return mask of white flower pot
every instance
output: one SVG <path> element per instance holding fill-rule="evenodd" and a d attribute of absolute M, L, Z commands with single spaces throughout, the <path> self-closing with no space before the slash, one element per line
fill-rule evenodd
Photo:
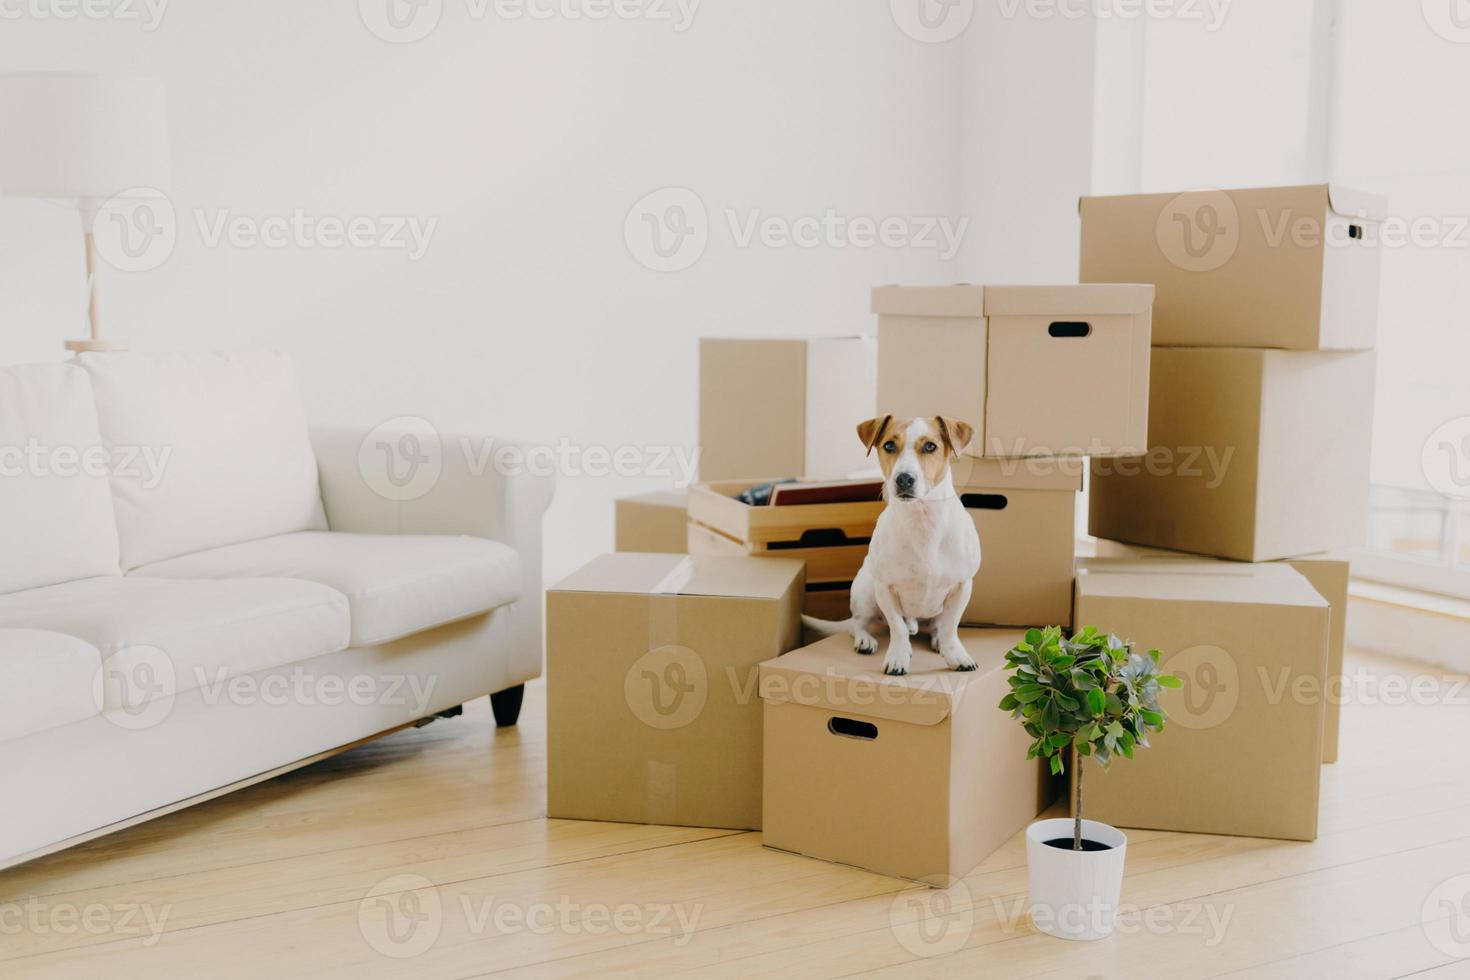
<path fill-rule="evenodd" d="M 1082 838 L 1107 846 L 1107 850 L 1078 852 L 1070 849 L 1075 823 L 1069 817 L 1036 821 L 1025 831 L 1033 924 L 1042 932 L 1060 938 L 1072 940 L 1095 940 L 1104 938 L 1113 932 L 1124 870 L 1127 838 L 1122 832 L 1107 824 L 1083 819 Z M 1045 842 L 1063 838 L 1069 843 L 1067 849 L 1050 846 Z"/>

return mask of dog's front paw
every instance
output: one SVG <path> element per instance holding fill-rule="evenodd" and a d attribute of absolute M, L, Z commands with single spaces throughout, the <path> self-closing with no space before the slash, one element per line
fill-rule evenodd
<path fill-rule="evenodd" d="M 948 667 L 952 670 L 963 672 L 970 672 L 978 669 L 978 665 L 965 648 L 958 640 L 953 640 L 947 643 L 940 644 L 938 650 Z"/>
<path fill-rule="evenodd" d="M 885 657 L 884 664 L 884 674 L 892 676 L 903 676 L 907 674 L 911 659 L 911 649 L 906 644 L 901 646 L 896 642 L 890 642 L 889 650 Z"/>
<path fill-rule="evenodd" d="M 919 623 L 917 619 L 912 617 L 906 618 L 906 625 L 908 633 L 910 637 L 917 635 L 919 631 Z"/>
<path fill-rule="evenodd" d="M 864 631 L 854 633 L 854 649 L 858 654 L 865 655 L 870 655 L 876 652 L 878 645 L 877 639 L 869 633 Z"/>

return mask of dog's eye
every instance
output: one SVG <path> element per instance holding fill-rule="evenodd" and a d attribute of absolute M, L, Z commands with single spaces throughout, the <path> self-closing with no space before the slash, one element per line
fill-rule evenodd
<path fill-rule="evenodd" d="M 922 446 L 922 452 L 927 454 L 936 452 L 938 448 L 936 443 L 929 441 Z"/>
<path fill-rule="evenodd" d="M 890 440 L 885 442 L 882 447 L 884 452 L 891 454 L 897 452 L 897 446 L 895 442 Z"/>

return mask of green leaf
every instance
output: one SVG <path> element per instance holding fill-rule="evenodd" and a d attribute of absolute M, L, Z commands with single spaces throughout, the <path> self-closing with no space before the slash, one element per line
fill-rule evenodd
<path fill-rule="evenodd" d="M 1167 688 L 1180 688 L 1184 685 L 1182 679 L 1173 675 L 1160 674 L 1155 679 L 1160 686 Z"/>
<path fill-rule="evenodd" d="M 1071 736 L 1066 733 L 1058 733 L 1050 737 L 1049 744 L 1053 749 L 1067 746 L 1071 741 Z"/>
<path fill-rule="evenodd" d="M 1103 691 L 1099 688 L 1095 687 L 1087 691 L 1086 695 L 1089 711 L 1095 716 L 1103 714 L 1106 704 L 1106 697 Z"/>
<path fill-rule="evenodd" d="M 1065 655 L 1050 660 L 1048 665 L 1057 671 L 1062 671 L 1072 667 L 1076 661 L 1075 657 Z"/>
<path fill-rule="evenodd" d="M 1043 634 L 1041 630 L 1033 628 L 1028 630 L 1025 635 L 1025 643 L 1033 647 L 1039 644 L 1043 641 Z"/>
<path fill-rule="evenodd" d="M 1000 710 L 1007 711 L 1013 711 L 1019 707 L 1020 703 L 1013 694 L 1008 694 L 1002 698 L 998 706 Z"/>
<path fill-rule="evenodd" d="M 1060 755 L 1053 755 L 1050 760 L 1050 770 L 1053 775 L 1057 775 L 1063 773 L 1063 763 Z"/>
<path fill-rule="evenodd" d="M 1014 695 L 1018 702 L 1022 704 L 1028 704 L 1042 697 L 1045 691 L 1040 685 L 1030 684 L 1019 688 L 1015 691 Z"/>

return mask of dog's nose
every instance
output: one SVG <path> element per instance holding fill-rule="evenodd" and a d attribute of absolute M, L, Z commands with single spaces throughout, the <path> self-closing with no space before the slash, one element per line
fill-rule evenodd
<path fill-rule="evenodd" d="M 902 492 L 908 492 L 914 489 L 915 483 L 915 478 L 911 473 L 900 473 L 895 476 L 895 485 L 898 490 Z"/>

